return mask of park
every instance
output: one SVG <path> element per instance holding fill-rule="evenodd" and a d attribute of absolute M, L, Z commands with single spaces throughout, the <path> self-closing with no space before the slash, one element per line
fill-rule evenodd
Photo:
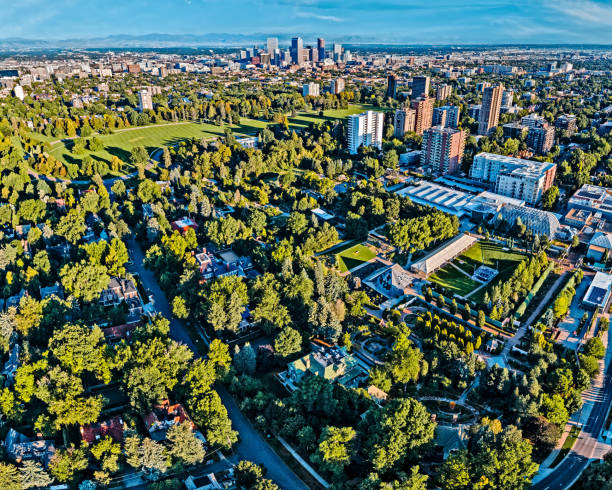
<path fill-rule="evenodd" d="M 114 156 L 125 162 L 121 172 L 112 172 L 115 176 L 135 171 L 130 161 L 130 152 L 134 147 L 143 146 L 151 156 L 158 148 L 177 146 L 180 142 L 195 139 L 207 139 L 212 140 L 224 136 L 226 128 L 230 128 L 236 137 L 254 136 L 264 128 L 276 123 L 262 120 L 242 117 L 239 124 L 218 125 L 205 122 L 185 121 L 159 124 L 141 127 L 132 127 L 115 131 L 111 134 L 103 135 L 94 135 L 103 143 L 103 148 L 97 151 L 86 150 L 78 155 L 72 152 L 74 140 L 69 138 L 55 141 L 47 141 L 49 148 L 48 153 L 63 163 L 80 165 L 84 159 L 88 156 L 99 162 L 105 162 L 109 167 Z M 294 116 L 288 116 L 289 128 L 298 131 L 308 127 L 314 123 L 344 119 L 351 115 L 375 108 L 364 104 L 350 104 L 347 109 L 332 109 L 321 112 L 315 111 L 307 111 L 299 112 Z M 48 139 L 41 135 L 35 134 L 35 138 L 44 140 Z"/>

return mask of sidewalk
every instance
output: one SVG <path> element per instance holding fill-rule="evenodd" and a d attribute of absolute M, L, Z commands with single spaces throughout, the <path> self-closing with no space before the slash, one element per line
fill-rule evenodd
<path fill-rule="evenodd" d="M 291 445 L 284 440 L 280 435 L 276 435 L 277 439 L 283 446 L 296 460 L 315 480 L 325 488 L 329 488 L 330 484 L 320 476 L 312 466 L 308 463 L 293 449 Z"/>
<path fill-rule="evenodd" d="M 541 463 L 539 471 L 532 481 L 532 485 L 537 483 L 546 477 L 562 465 L 565 459 L 561 461 L 553 468 L 550 467 L 559 453 L 572 427 L 575 426 L 584 427 L 588 420 L 595 403 L 599 398 L 603 396 L 604 373 L 609 367 L 612 360 L 612 349 L 607 349 L 605 358 L 600 361 L 600 371 L 597 377 L 594 379 L 591 387 L 582 393 L 583 406 L 581 410 L 572 415 L 565 427 L 562 435 L 555 448 L 547 458 Z M 602 457 L 609 449 L 609 443 L 605 443 L 600 434 L 598 434 L 599 443 L 593 458 L 598 459 Z M 608 331 L 602 334 L 602 341 L 607 348 L 608 346 Z"/>

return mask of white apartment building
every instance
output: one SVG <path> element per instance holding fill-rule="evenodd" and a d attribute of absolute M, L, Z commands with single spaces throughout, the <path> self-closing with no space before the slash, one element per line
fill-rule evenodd
<path fill-rule="evenodd" d="M 21 85 L 15 85 L 13 89 L 14 95 L 14 96 L 22 101 L 24 100 L 25 96 L 23 88 Z"/>
<path fill-rule="evenodd" d="M 384 113 L 372 111 L 368 111 L 363 113 L 349 116 L 348 121 L 348 128 L 347 137 L 349 150 L 350 154 L 357 154 L 359 146 L 371 146 L 382 149 L 382 141 L 384 118 Z"/>
<path fill-rule="evenodd" d="M 302 92 L 304 97 L 309 96 L 319 96 L 320 94 L 320 87 L 318 83 L 314 83 L 312 82 L 303 85 L 303 88 Z"/>
<path fill-rule="evenodd" d="M 474 158 L 470 173 L 471 177 L 494 185 L 494 192 L 509 197 L 522 200 L 533 206 L 540 200 L 544 192 L 553 184 L 556 172 L 556 164 L 549 162 L 541 162 L 488 153 L 479 153 Z"/>
<path fill-rule="evenodd" d="M 139 108 L 141 112 L 145 110 L 153 110 L 152 94 L 148 89 L 144 89 L 139 91 Z"/>

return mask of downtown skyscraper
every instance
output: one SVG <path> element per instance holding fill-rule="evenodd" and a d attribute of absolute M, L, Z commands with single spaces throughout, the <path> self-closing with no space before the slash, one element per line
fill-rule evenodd
<path fill-rule="evenodd" d="M 291 50 L 290 48 L 292 62 L 297 65 L 301 65 L 304 60 L 304 54 L 303 41 L 301 37 L 294 37 L 291 41 Z"/>
<path fill-rule="evenodd" d="M 325 40 L 322 38 L 318 38 L 317 41 L 318 60 L 322 62 L 325 58 Z"/>

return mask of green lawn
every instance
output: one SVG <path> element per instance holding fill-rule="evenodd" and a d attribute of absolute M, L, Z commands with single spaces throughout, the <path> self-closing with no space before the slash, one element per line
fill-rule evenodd
<path fill-rule="evenodd" d="M 51 147 L 50 153 L 59 160 L 68 163 L 79 164 L 85 156 L 90 155 L 95 159 L 110 163 L 113 155 L 128 163 L 131 149 L 136 146 L 144 146 L 149 153 L 162 146 L 169 146 L 174 145 L 183 140 L 194 138 L 214 138 L 224 135 L 225 126 L 218 126 L 213 124 L 193 122 L 182 122 L 180 123 L 169 123 L 144 127 L 119 130 L 109 135 L 98 135 L 104 145 L 104 149 L 97 152 L 87 152 L 81 155 L 76 155 L 71 152 L 72 140 L 62 140 Z M 343 118 L 375 107 L 363 104 L 352 104 L 346 109 L 325 111 L 322 117 L 318 111 L 303 112 L 289 118 L 290 127 L 296 129 L 304 128 L 314 122 Z M 236 136 L 254 135 L 270 123 L 266 121 L 241 117 L 240 125 L 234 124 L 230 126 Z M 39 140 L 50 142 L 57 139 L 36 134 L 32 136 Z M 123 169 L 129 172 L 133 170 L 129 165 Z"/>
<path fill-rule="evenodd" d="M 358 114 L 368 110 L 384 110 L 373 106 L 365 104 L 352 104 L 346 109 L 333 109 L 324 111 L 323 117 L 320 115 L 318 111 L 300 112 L 294 117 L 290 117 L 289 120 L 290 128 L 299 129 L 308 127 L 311 123 L 315 123 L 323 121 L 331 121 L 348 117 L 349 115 Z"/>
<path fill-rule="evenodd" d="M 448 264 L 429 277 L 429 280 L 437 283 L 460 296 L 465 296 L 480 286 L 480 283 L 463 274 L 450 264 Z"/>
<path fill-rule="evenodd" d="M 460 296 L 465 296 L 482 284 L 470 278 L 481 264 L 500 270 L 498 274 L 491 283 L 509 278 L 518 264 L 525 258 L 524 254 L 503 249 L 501 245 L 493 242 L 479 241 L 453 261 L 454 265 L 466 272 L 468 276 L 463 274 L 451 265 L 446 265 L 428 278 Z M 482 302 L 487 288 L 483 288 L 469 298 L 477 302 Z"/>
<path fill-rule="evenodd" d="M 463 254 L 454 261 L 458 266 L 470 274 L 473 274 L 477 267 L 483 264 L 496 269 L 499 271 L 498 275 L 492 280 L 491 284 L 508 279 L 512 274 L 519 263 L 526 258 L 525 254 L 508 250 L 504 250 L 502 246 L 493 242 L 479 241 Z M 483 288 L 469 298 L 477 302 L 482 302 L 487 288 Z"/>
<path fill-rule="evenodd" d="M 346 272 L 372 259 L 376 256 L 375 252 L 370 248 L 361 244 L 357 244 L 335 253 L 339 268 L 341 272 Z"/>
<path fill-rule="evenodd" d="M 554 460 L 550 467 L 555 468 L 565 457 L 573 447 L 579 436 L 581 431 L 580 427 L 574 425 L 570 430 L 570 432 L 567 436 L 562 447 L 557 455 Z"/>

